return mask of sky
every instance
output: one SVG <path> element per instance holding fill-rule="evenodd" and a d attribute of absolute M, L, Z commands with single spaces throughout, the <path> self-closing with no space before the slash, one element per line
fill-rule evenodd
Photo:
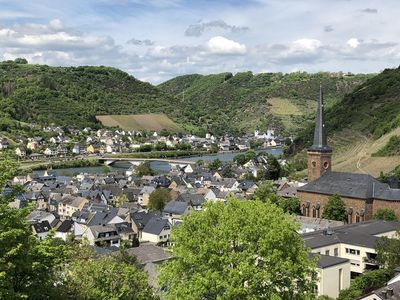
<path fill-rule="evenodd" d="M 141 80 L 157 84 L 180 75 L 196 73 L 203 74 L 250 71 L 254 73 L 267 72 L 294 72 L 298 71 L 317 72 L 321 71 L 363 73 L 375 73 L 387 68 L 399 67 L 400 61 L 400 23 L 398 14 L 400 7 L 400 0 L 208 0 L 70 0 L 60 1 L 54 0 L 8 1 L 0 0 L 0 61 L 24 57 L 31 63 L 45 64 L 55 66 L 101 65 L 119 68 Z"/>

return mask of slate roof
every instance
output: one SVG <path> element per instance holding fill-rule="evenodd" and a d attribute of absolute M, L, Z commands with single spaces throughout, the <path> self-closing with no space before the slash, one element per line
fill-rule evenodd
<path fill-rule="evenodd" d="M 57 232 L 62 232 L 64 233 L 69 232 L 73 224 L 73 221 L 71 220 L 66 220 L 64 221 L 63 221 L 61 225 L 58 227 Z"/>
<path fill-rule="evenodd" d="M 149 220 L 153 218 L 154 217 L 159 217 L 161 216 L 159 212 L 150 212 L 142 211 L 140 212 L 135 212 L 130 214 L 132 221 L 135 223 L 139 230 L 141 230 L 145 227 Z"/>
<path fill-rule="evenodd" d="M 179 201 L 189 203 L 194 206 L 200 205 L 204 203 L 205 201 L 204 195 L 198 194 L 187 193 L 183 193 L 178 197 L 176 201 Z"/>
<path fill-rule="evenodd" d="M 331 267 L 337 265 L 349 262 L 349 260 L 344 258 L 332 256 L 324 255 L 320 254 L 317 263 L 318 268 L 323 269 Z M 315 257 L 316 255 L 317 254 L 311 253 L 311 257 Z"/>
<path fill-rule="evenodd" d="M 180 215 L 184 214 L 188 206 L 189 206 L 187 202 L 181 201 L 169 201 L 164 208 L 163 212 L 166 213 L 168 213 Z"/>
<path fill-rule="evenodd" d="M 327 137 L 325 125 L 324 114 L 324 110 L 323 95 L 322 86 L 320 86 L 320 92 L 318 104 L 315 124 L 314 137 L 313 145 L 308 149 L 312 151 L 325 152 L 331 152 L 332 150 L 327 144 Z"/>
<path fill-rule="evenodd" d="M 375 295 L 380 298 L 378 299 L 385 300 L 400 300 L 400 281 L 393 283 L 383 287 L 375 291 L 370 294 L 369 295 Z M 368 296 L 368 295 L 365 295 L 365 297 Z"/>
<path fill-rule="evenodd" d="M 367 174 L 362 174 L 342 172 L 325 172 L 321 177 L 301 187 L 298 187 L 296 191 L 330 195 L 337 194 L 343 197 L 348 197 L 362 199 L 374 199 L 372 198 L 395 201 L 400 201 L 400 189 L 391 189 L 388 184 L 382 183 L 371 176 Z"/>
<path fill-rule="evenodd" d="M 34 228 L 37 234 L 42 233 L 43 233 L 47 232 L 51 230 L 51 227 L 48 221 L 43 221 L 39 223 L 37 223 L 32 225 Z"/>
<path fill-rule="evenodd" d="M 118 236 L 118 234 L 116 228 L 113 224 L 109 225 L 100 225 L 90 226 L 89 228 L 93 234 L 94 238 L 98 238 L 100 233 L 104 233 L 113 232 L 115 233 L 115 235 L 111 237 L 114 237 Z"/>
<path fill-rule="evenodd" d="M 323 230 L 303 234 L 302 237 L 307 247 L 314 249 L 335 244 L 341 243 L 370 248 L 375 248 L 376 242 L 380 239 L 376 235 L 400 229 L 400 222 L 377 220 L 371 220 L 369 221 L 337 227 L 333 229 Z"/>
<path fill-rule="evenodd" d="M 167 219 L 163 219 L 158 217 L 154 217 L 149 220 L 143 230 L 143 232 L 154 234 L 158 235 L 163 229 L 164 228 L 169 229 L 170 227 L 169 223 Z"/>

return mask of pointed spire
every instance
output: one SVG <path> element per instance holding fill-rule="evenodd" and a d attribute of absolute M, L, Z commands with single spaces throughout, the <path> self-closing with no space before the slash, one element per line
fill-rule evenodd
<path fill-rule="evenodd" d="M 320 85 L 320 92 L 317 109 L 316 121 L 314 135 L 314 140 L 313 145 L 309 149 L 310 151 L 327 152 L 331 152 L 332 150 L 327 144 L 327 137 L 325 125 L 324 114 L 324 109 L 323 96 L 322 85 Z"/>

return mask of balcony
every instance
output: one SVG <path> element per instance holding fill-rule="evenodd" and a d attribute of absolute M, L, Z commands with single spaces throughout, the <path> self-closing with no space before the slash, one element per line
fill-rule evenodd
<path fill-rule="evenodd" d="M 374 258 L 372 258 L 364 257 L 363 260 L 364 263 L 374 265 L 378 265 L 378 263 L 376 259 Z"/>

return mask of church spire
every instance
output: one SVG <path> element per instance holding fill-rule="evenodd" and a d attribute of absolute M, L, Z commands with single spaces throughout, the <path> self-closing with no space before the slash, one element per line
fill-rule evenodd
<path fill-rule="evenodd" d="M 325 125 L 324 115 L 324 111 L 323 94 L 322 87 L 320 84 L 320 93 L 318 102 L 316 120 L 313 145 L 308 149 L 309 151 L 326 152 L 332 152 L 332 148 L 327 145 L 327 137 Z"/>

